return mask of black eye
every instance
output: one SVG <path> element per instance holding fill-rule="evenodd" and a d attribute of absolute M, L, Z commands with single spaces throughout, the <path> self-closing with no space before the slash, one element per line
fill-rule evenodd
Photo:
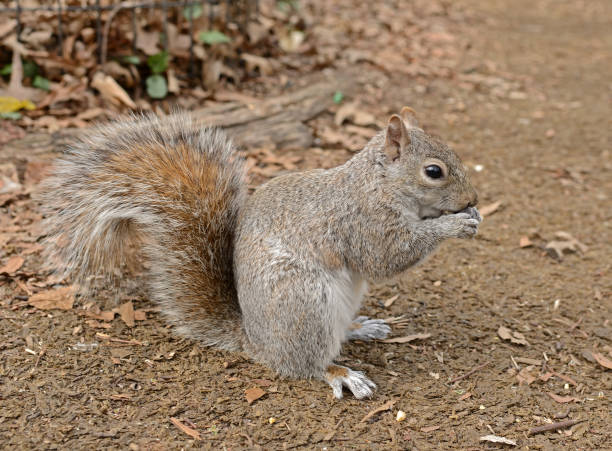
<path fill-rule="evenodd" d="M 425 168 L 425 174 L 430 178 L 434 179 L 438 179 L 442 177 L 443 176 L 443 172 L 439 165 L 430 165 Z"/>

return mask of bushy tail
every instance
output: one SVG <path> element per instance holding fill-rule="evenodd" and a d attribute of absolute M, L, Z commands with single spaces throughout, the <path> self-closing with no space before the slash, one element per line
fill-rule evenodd
<path fill-rule="evenodd" d="M 111 278 L 122 271 L 134 257 L 144 259 L 150 278 L 150 296 L 161 305 L 163 311 L 181 334 L 224 349 L 241 349 L 242 328 L 232 268 L 233 241 L 237 215 L 246 195 L 244 163 L 233 152 L 231 143 L 219 129 L 198 129 L 186 115 L 176 114 L 168 117 L 138 116 L 103 125 L 81 138 L 57 161 L 53 175 L 47 180 L 43 202 L 46 209 L 48 232 L 48 259 L 75 282 L 85 285 L 89 276 L 100 275 Z"/>

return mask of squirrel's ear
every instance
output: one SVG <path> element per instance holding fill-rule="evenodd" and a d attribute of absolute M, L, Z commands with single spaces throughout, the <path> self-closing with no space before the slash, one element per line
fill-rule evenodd
<path fill-rule="evenodd" d="M 409 128 L 418 128 L 419 126 L 418 121 L 416 117 L 416 112 L 411 108 L 406 106 L 400 111 L 400 115 Z"/>
<path fill-rule="evenodd" d="M 390 161 L 394 161 L 398 159 L 403 149 L 410 144 L 410 138 L 405 124 L 402 118 L 394 113 L 389 119 L 386 131 L 385 150 L 387 157 Z"/>

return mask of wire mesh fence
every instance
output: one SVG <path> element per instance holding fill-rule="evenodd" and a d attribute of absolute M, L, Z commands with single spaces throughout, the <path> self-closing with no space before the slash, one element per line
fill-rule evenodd
<path fill-rule="evenodd" d="M 108 37 L 114 20 L 119 13 L 126 12 L 131 15 L 132 41 L 132 48 L 135 53 L 138 35 L 137 16 L 148 10 L 156 10 L 161 12 L 162 18 L 162 26 L 161 39 L 164 50 L 168 51 L 168 25 L 172 10 L 174 18 L 181 15 L 176 13 L 181 11 L 183 16 L 188 22 L 190 40 L 189 51 L 189 67 L 188 71 L 191 76 L 194 72 L 194 19 L 196 15 L 195 11 L 207 18 L 209 27 L 220 21 L 227 25 L 234 22 L 240 29 L 244 29 L 250 20 L 256 18 L 259 12 L 259 0 L 184 0 L 103 2 L 102 0 L 83 0 L 80 5 L 66 4 L 66 0 L 52 0 L 52 4 L 31 6 L 25 5 L 23 0 L 14 0 L 0 6 L 0 20 L 12 19 L 16 20 L 16 28 L 17 40 L 21 42 L 21 36 L 23 29 L 23 19 L 29 14 L 44 12 L 54 15 L 57 23 L 56 38 L 56 54 L 63 58 L 65 29 L 67 23 L 66 18 L 67 14 L 82 13 L 95 15 L 95 31 L 98 62 L 103 65 L 107 59 Z"/>

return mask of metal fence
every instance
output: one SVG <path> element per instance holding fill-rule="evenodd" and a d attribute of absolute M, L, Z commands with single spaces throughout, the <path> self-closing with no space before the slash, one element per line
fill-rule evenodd
<path fill-rule="evenodd" d="M 211 26 L 215 20 L 221 19 L 227 24 L 234 22 L 243 30 L 249 21 L 259 14 L 259 0 L 228 0 L 136 1 L 123 1 L 110 5 L 102 5 L 100 0 L 89 0 L 88 4 L 83 6 L 63 5 L 63 0 L 52 0 L 55 5 L 44 5 L 33 7 L 22 7 L 20 0 L 14 0 L 11 7 L 0 6 L 0 17 L 13 17 L 16 21 L 17 40 L 19 41 L 23 28 L 22 21 L 24 16 L 36 12 L 50 12 L 55 14 L 57 18 L 57 53 L 63 57 L 64 23 L 63 16 L 68 13 L 95 13 L 95 24 L 98 56 L 98 60 L 102 65 L 106 59 L 108 32 L 116 15 L 122 11 L 130 11 L 133 36 L 133 49 L 135 53 L 138 29 L 136 21 L 138 12 L 145 10 L 160 10 L 162 14 L 162 42 L 164 49 L 168 51 L 167 28 L 170 10 L 201 6 L 203 13 L 208 20 L 208 25 Z M 194 52 L 193 14 L 185 14 L 189 29 L 190 42 L 189 51 L 189 74 L 193 74 Z M 109 12 L 104 22 L 103 18 L 103 12 Z"/>

